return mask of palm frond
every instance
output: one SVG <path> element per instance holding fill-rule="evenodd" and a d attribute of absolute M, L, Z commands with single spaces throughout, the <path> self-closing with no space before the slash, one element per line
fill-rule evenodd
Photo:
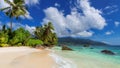
<path fill-rule="evenodd" d="M 15 4 L 8 0 L 3 0 L 11 6 L 15 6 Z"/>
<path fill-rule="evenodd" d="M 0 9 L 0 11 L 2 11 L 10 9 L 12 7 L 7 7 Z"/>
<path fill-rule="evenodd" d="M 25 3 L 24 0 L 13 0 L 14 3 L 16 4 L 20 3 L 18 4 L 21 4 Z"/>

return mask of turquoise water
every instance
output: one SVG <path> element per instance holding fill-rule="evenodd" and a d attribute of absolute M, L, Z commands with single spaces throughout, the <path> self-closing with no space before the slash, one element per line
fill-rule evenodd
<path fill-rule="evenodd" d="M 69 60 L 71 60 L 75 65 L 76 63 L 76 68 L 120 68 L 120 46 L 97 46 L 83 47 L 79 45 L 76 46 L 75 44 L 74 46 L 72 45 L 68 46 L 74 50 L 75 51 L 63 51 L 62 52 L 61 47 L 54 47 L 53 50 L 55 50 L 55 53 Z M 104 49 L 110 50 L 114 52 L 116 55 L 109 55 L 103 54 L 102 55 L 101 50 L 105 50 Z"/>

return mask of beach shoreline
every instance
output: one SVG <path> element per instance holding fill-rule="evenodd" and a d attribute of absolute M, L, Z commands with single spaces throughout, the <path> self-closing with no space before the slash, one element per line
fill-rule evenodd
<path fill-rule="evenodd" d="M 47 48 L 43 49 L 39 49 L 27 47 L 2 47 L 4 48 L 0 48 L 0 68 L 90 68 L 88 67 L 93 68 L 120 68 L 119 62 L 114 62 L 114 59 L 108 57 L 111 57 L 106 55 L 106 58 L 103 54 L 103 56 L 100 54 L 95 54 L 95 53 L 93 54 L 89 52 L 80 51 L 82 52 L 74 51 L 62 51 L 62 50 L 58 48 L 54 49 L 55 48 L 51 49 Z"/>
<path fill-rule="evenodd" d="M 61 50 L 61 47 L 55 47 L 52 49 L 56 52 L 55 53 L 65 58 L 67 58 L 67 59 L 72 61 L 76 66 L 75 68 L 120 68 L 120 64 L 119 66 L 120 62 L 120 60 L 119 55 L 113 55 L 115 56 L 111 55 L 106 55 L 99 52 L 95 52 L 98 50 L 94 51 L 93 49 L 87 48 L 80 49 L 80 48 L 77 50 L 73 51 L 69 51 L 65 50 L 66 51 Z M 96 49 L 95 47 L 94 49 Z"/>
<path fill-rule="evenodd" d="M 55 53 L 54 50 L 48 48 L 44 49 L 39 49 L 27 47 L 4 47 L 0 48 L 0 61 L 1 59 L 0 64 L 0 68 L 76 68 L 70 60 L 68 60 L 61 56 Z"/>

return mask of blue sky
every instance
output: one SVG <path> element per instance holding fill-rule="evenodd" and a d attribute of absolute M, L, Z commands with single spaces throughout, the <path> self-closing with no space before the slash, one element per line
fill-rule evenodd
<path fill-rule="evenodd" d="M 26 15 L 27 18 L 21 17 L 22 19 L 21 23 L 18 21 L 14 21 L 13 26 L 14 30 L 15 29 L 21 26 L 28 30 L 32 33 L 33 30 L 34 32 L 35 26 L 39 26 L 46 23 L 50 21 L 52 22 L 55 28 L 55 31 L 59 37 L 71 36 L 74 37 L 87 38 L 108 43 L 116 45 L 120 45 L 120 7 L 120 0 L 25 0 L 25 4 L 29 7 L 28 12 Z M 0 29 L 2 25 L 5 24 L 9 27 L 9 18 L 5 16 L 3 12 L 0 12 Z M 10 6 L 5 3 L 4 4 L 4 0 L 0 0 L 0 8 L 2 8 L 8 6 Z"/>

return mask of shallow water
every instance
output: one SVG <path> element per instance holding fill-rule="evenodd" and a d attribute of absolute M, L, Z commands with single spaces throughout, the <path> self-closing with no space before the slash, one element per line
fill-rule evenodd
<path fill-rule="evenodd" d="M 106 46 L 92 46 L 87 48 L 80 46 L 68 46 L 74 50 L 75 51 L 61 51 L 61 48 L 59 47 L 54 47 L 53 50 L 55 50 L 55 53 L 67 59 L 72 61 L 74 66 L 75 64 L 76 66 L 76 68 L 120 68 L 120 47 Z M 116 55 L 106 55 L 101 53 L 100 51 L 105 49 L 106 49 L 107 49 L 112 51 L 116 53 Z M 70 67 L 65 67 L 68 68 Z"/>

